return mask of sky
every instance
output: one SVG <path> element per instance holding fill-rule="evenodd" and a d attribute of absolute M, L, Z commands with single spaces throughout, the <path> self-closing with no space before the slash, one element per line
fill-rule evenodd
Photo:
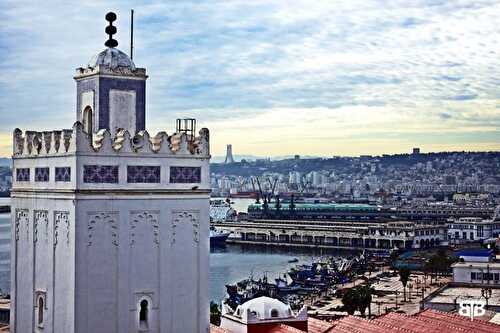
<path fill-rule="evenodd" d="M 210 128 L 212 155 L 224 155 L 226 144 L 232 143 L 234 153 L 262 156 L 306 155 L 317 156 L 378 154 L 409 152 L 415 146 L 424 151 L 500 150 L 500 1 L 486 0 L 322 0 L 149 1 L 41 1 L 3 0 L 0 4 L 0 156 L 10 156 L 12 130 L 17 127 L 26 130 L 47 130 L 71 128 L 76 116 L 76 91 L 73 77 L 75 68 L 85 66 L 91 57 L 105 48 L 104 16 L 109 10 L 117 13 L 119 49 L 129 53 L 130 9 L 135 9 L 134 58 L 135 66 L 147 68 L 147 128 L 150 133 L 175 130 L 175 118 L 195 117 L 199 127 Z"/>

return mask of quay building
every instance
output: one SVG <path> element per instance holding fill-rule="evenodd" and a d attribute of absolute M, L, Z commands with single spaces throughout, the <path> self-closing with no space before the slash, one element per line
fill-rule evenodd
<path fill-rule="evenodd" d="M 496 214 L 488 219 L 469 216 L 487 216 L 485 212 L 494 211 L 490 208 L 479 210 L 466 208 L 462 209 L 456 208 L 418 210 L 388 208 L 365 204 L 320 203 L 315 204 L 290 202 L 286 203 L 275 202 L 270 203 L 266 201 L 249 205 L 247 218 L 237 222 L 225 223 L 221 225 L 232 230 L 234 234 L 229 241 L 238 243 L 267 244 L 286 246 L 319 247 L 327 247 L 353 249 L 362 249 L 427 248 L 456 243 L 456 229 L 463 227 L 464 221 L 476 221 L 475 233 L 471 236 L 473 229 L 467 230 L 467 238 L 481 242 L 487 238 L 497 237 L 500 232 L 500 221 Z M 464 233 L 460 232 L 458 236 L 462 237 Z M 453 216 L 463 216 L 454 219 Z"/>
<path fill-rule="evenodd" d="M 76 121 L 72 128 L 52 131 L 23 131 L 16 129 L 13 134 L 13 162 L 14 178 L 12 191 L 11 288 L 10 333 L 40 332 L 65 333 L 175 332 L 209 332 L 208 276 L 209 242 L 209 131 L 204 128 L 197 132 L 194 119 L 178 120 L 175 133 L 161 132 L 153 136 L 146 131 L 145 103 L 147 71 L 136 66 L 130 57 L 116 48 L 117 42 L 112 40 L 114 13 L 105 16 L 110 23 L 106 31 L 111 35 L 104 50 L 93 57 L 87 65 L 76 70 Z"/>

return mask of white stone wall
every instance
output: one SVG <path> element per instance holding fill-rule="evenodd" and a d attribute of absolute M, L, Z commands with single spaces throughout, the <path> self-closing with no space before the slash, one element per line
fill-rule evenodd
<path fill-rule="evenodd" d="M 111 133 L 116 133 L 117 128 L 127 129 L 131 133 L 136 133 L 136 92 L 132 90 L 130 91 L 126 91 L 111 89 L 109 92 L 109 126 Z"/>
<path fill-rule="evenodd" d="M 488 284 L 488 281 L 488 280 L 481 277 L 483 273 L 485 274 L 489 273 L 494 275 L 495 274 L 500 274 L 500 267 L 487 267 L 485 263 L 482 267 L 478 267 L 475 265 L 470 265 L 469 267 L 461 265 L 457 265 L 453 267 L 453 281 L 460 283 L 481 283 Z M 494 285 L 500 285 L 500 280 L 495 280 L 494 278 L 489 281 L 489 284 Z M 471 279 L 471 274 L 472 272 L 476 273 L 476 279 Z"/>
<path fill-rule="evenodd" d="M 77 332 L 139 332 L 139 305 L 142 299 L 148 300 L 149 308 L 148 332 L 166 332 L 208 332 L 208 224 L 209 204 L 206 195 L 180 198 L 175 195 L 137 198 L 132 199 L 120 196 L 108 200 L 90 195 L 78 199 L 77 218 L 81 223 L 77 223 L 77 255 L 76 260 L 77 312 L 76 319 Z"/>
<path fill-rule="evenodd" d="M 72 199 L 63 197 L 55 199 L 49 199 L 43 196 L 33 195 L 21 195 L 12 197 L 12 226 L 11 293 L 13 298 L 11 308 L 11 332 L 73 332 L 74 286 L 74 254 L 74 204 Z M 45 302 L 43 328 L 38 326 L 38 309 L 36 305 L 36 295 L 43 295 Z"/>

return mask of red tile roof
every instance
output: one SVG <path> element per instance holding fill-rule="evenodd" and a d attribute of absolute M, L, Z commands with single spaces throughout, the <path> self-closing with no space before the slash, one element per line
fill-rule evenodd
<path fill-rule="evenodd" d="M 304 331 L 298 329 L 284 324 L 278 324 L 274 326 L 266 333 L 304 333 Z"/>
<path fill-rule="evenodd" d="M 390 313 L 371 320 L 350 316 L 345 317 L 333 323 L 335 327 L 326 332 L 337 332 L 341 333 L 348 332 L 371 333 L 388 333 L 392 332 L 397 333 L 449 333 L 453 332 L 474 333 L 500 333 L 500 325 L 478 320 L 471 321 L 471 320 L 458 314 L 446 313 L 429 309 L 412 316 L 396 313 Z"/>
<path fill-rule="evenodd" d="M 325 321 L 310 317 L 309 319 L 308 317 L 308 333 L 323 333 L 328 331 L 328 329 L 332 328 L 333 324 Z"/>
<path fill-rule="evenodd" d="M 452 313 L 447 313 L 429 309 L 414 315 L 408 315 L 396 313 L 390 313 L 383 315 L 371 320 L 353 316 L 346 316 L 339 320 L 332 322 L 328 322 L 312 318 L 308 318 L 308 333 L 450 333 L 454 332 L 465 333 L 500 333 L 500 325 L 476 319 L 472 321 L 468 318 Z M 295 328 L 284 324 L 277 324 L 270 329 L 267 333 L 305 333 Z M 211 325 L 211 333 L 231 333 L 218 327 Z"/>
<path fill-rule="evenodd" d="M 467 331 L 472 331 L 480 333 L 500 332 L 500 325 L 488 322 L 481 320 L 476 320 L 472 321 L 465 317 L 457 314 L 451 313 L 442 312 L 430 309 L 421 312 L 417 315 L 422 319 L 424 318 L 432 320 L 436 322 L 445 323 L 449 323 L 454 325 Z"/>

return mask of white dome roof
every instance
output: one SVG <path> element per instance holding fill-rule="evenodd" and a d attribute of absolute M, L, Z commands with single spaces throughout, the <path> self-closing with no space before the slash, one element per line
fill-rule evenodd
<path fill-rule="evenodd" d="M 283 303 L 279 300 L 263 296 L 256 298 L 248 301 L 243 304 L 238 306 L 235 312 L 236 315 L 241 316 L 248 311 L 254 314 L 260 319 L 276 319 L 289 318 L 293 316 L 290 306 Z"/>
<path fill-rule="evenodd" d="M 88 67 L 93 68 L 100 66 L 106 66 L 113 69 L 120 67 L 123 67 L 135 70 L 135 65 L 128 55 L 121 51 L 115 48 L 108 48 L 93 56 L 88 63 Z"/>

